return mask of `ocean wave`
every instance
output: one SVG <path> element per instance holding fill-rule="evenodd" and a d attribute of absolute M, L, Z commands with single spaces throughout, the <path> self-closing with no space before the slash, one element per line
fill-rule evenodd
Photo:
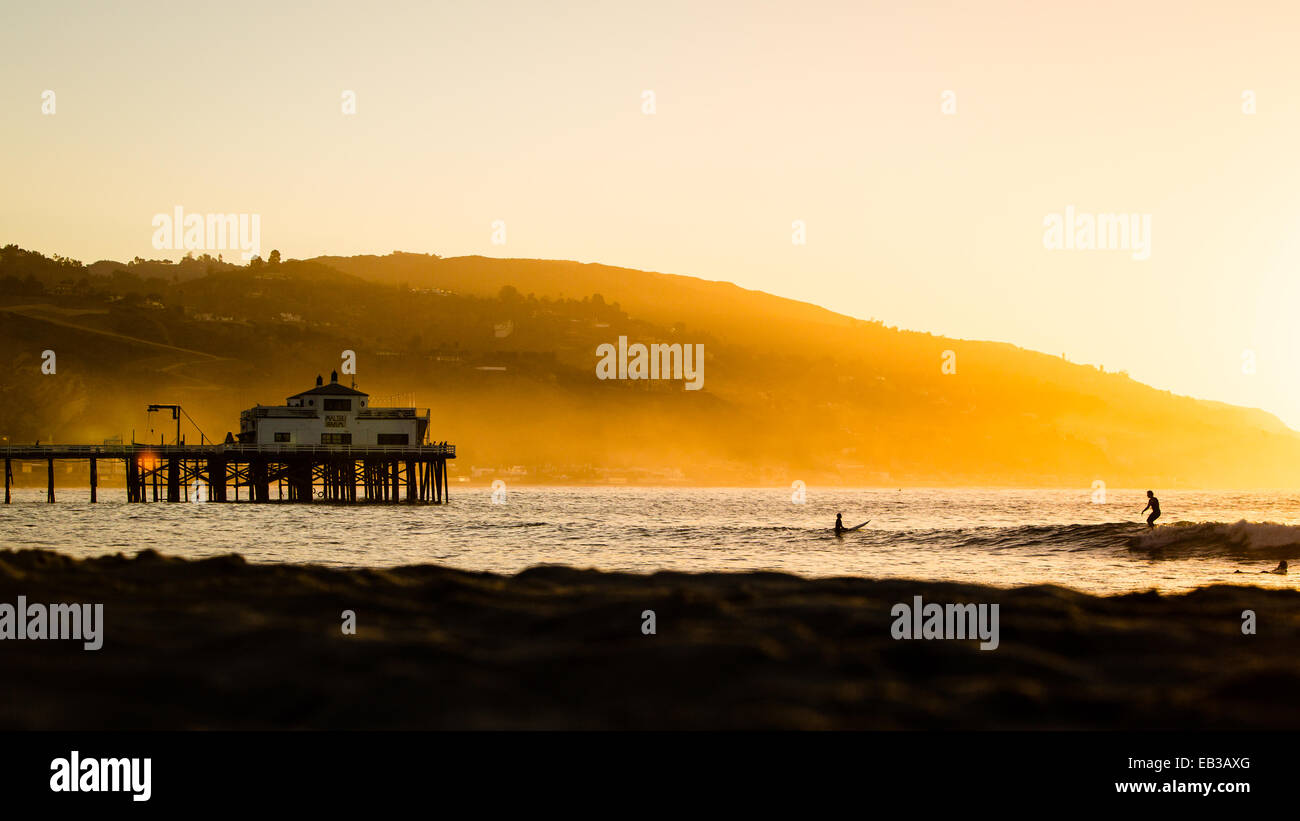
<path fill-rule="evenodd" d="M 1109 551 L 1141 554 L 1152 559 L 1216 558 L 1235 558 L 1278 561 L 1300 558 L 1300 526 L 1242 521 L 1234 522 L 1173 522 L 1152 529 L 1141 523 L 1125 522 L 1081 524 L 892 531 L 880 530 L 872 532 L 869 537 L 883 543 L 894 542 L 930 547 L 1006 552 L 1034 551 L 1039 553 Z"/>
<path fill-rule="evenodd" d="M 1200 523 L 1180 522 L 1148 530 L 1130 537 L 1128 544 L 1130 550 L 1145 553 L 1155 558 L 1224 557 L 1261 558 L 1280 560 L 1293 558 L 1300 554 L 1300 526 L 1271 523 L 1256 523 L 1243 520 L 1233 523 L 1206 522 Z"/>
<path fill-rule="evenodd" d="M 1203 558 L 1207 557 L 1280 560 L 1300 557 L 1300 526 L 1282 524 L 1241 521 L 1233 522 L 1174 522 L 1151 529 L 1144 524 L 1128 522 L 992 528 L 978 528 L 967 531 L 918 533 L 909 533 L 909 539 L 937 545 L 948 541 L 955 547 L 1003 551 L 1034 549 L 1042 551 L 1070 551 L 1121 550 L 1155 559 Z"/>
<path fill-rule="evenodd" d="M 958 531 L 939 531 L 926 533 L 923 540 L 938 545 L 950 540 L 955 546 L 1001 551 L 1013 551 L 1031 548 L 1050 550 L 1082 551 L 1124 548 L 1139 526 L 1145 531 L 1145 526 L 1125 522 L 1119 523 L 1018 526 L 1003 528 L 981 527 Z M 911 536 L 921 535 L 913 532 Z"/>
<path fill-rule="evenodd" d="M 669 522 L 618 526 L 617 532 L 563 524 L 533 521 L 497 523 L 493 526 L 508 529 L 548 529 L 568 539 L 589 542 L 595 534 L 618 542 L 637 541 L 653 546 L 690 546 L 735 547 L 747 545 L 784 547 L 796 551 L 809 547 L 810 538 L 821 547 L 837 550 L 911 548 L 933 551 L 973 550 L 984 553 L 1045 556 L 1064 553 L 1108 553 L 1152 559 L 1231 558 L 1279 561 L 1300 559 L 1300 525 L 1240 521 L 1234 522 L 1173 522 L 1151 529 L 1141 522 L 1089 523 L 910 529 L 869 526 L 861 531 L 838 535 L 828 528 L 803 525 Z"/>

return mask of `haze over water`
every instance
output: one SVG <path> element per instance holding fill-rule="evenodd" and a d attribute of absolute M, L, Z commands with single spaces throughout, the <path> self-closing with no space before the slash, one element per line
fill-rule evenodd
<path fill-rule="evenodd" d="M 1164 525 L 1150 534 L 1138 513 L 1145 503 L 1143 490 L 1108 490 L 1106 504 L 1094 504 L 1087 490 L 923 489 L 808 490 L 806 504 L 794 504 L 790 489 L 699 489 L 509 487 L 505 504 L 494 504 L 487 488 L 453 487 L 449 506 L 377 506 L 125 503 L 122 491 L 101 487 L 99 504 L 91 505 L 83 488 L 60 489 L 58 504 L 46 505 L 43 490 L 16 489 L 13 505 L 0 506 L 0 547 L 45 548 L 80 557 L 153 550 L 190 559 L 237 552 L 251 561 L 375 567 L 433 563 L 469 570 L 511 573 L 542 563 L 641 573 L 770 570 L 809 576 L 901 577 L 1011 586 L 1050 583 L 1095 593 L 1147 590 L 1177 591 L 1220 582 L 1294 588 L 1294 577 L 1258 573 L 1300 550 L 1300 493 L 1159 491 Z M 831 530 L 837 511 L 849 527 L 871 518 L 864 530 L 836 537 Z"/>

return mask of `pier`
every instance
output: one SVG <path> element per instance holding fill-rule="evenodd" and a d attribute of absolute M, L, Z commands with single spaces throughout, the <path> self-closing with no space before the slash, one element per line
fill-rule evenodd
<path fill-rule="evenodd" d="M 56 502 L 55 463 L 71 460 L 89 461 L 89 501 L 98 502 L 98 463 L 103 460 L 122 460 L 125 465 L 127 502 L 188 502 L 196 488 L 202 488 L 208 502 L 247 502 L 421 503 L 440 504 L 448 501 L 448 461 L 457 457 L 454 444 L 398 445 L 224 444 L 192 445 L 13 445 L 0 447 L 5 473 L 4 503 L 10 504 L 14 462 L 44 462 L 47 468 L 47 502 Z"/>

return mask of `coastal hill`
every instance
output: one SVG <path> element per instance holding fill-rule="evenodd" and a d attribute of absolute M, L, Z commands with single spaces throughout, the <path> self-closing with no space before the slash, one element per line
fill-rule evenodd
<path fill-rule="evenodd" d="M 378 404 L 414 404 L 433 408 L 432 438 L 461 446 L 453 476 L 527 481 L 729 484 L 948 485 L 956 484 L 1088 487 L 1097 479 L 1112 487 L 1283 487 L 1300 480 L 1300 436 L 1265 412 L 1174 395 L 1115 374 L 1002 343 L 961 340 L 893 328 L 723 282 L 576 262 L 405 254 L 228 263 L 214 259 L 83 263 L 9 246 L 0 251 L 0 338 L 8 365 L 0 379 L 0 433 L 13 441 L 97 441 L 114 436 L 154 442 L 175 423 L 145 417 L 148 402 L 180 402 L 206 436 L 218 439 L 237 427 L 238 411 L 257 402 L 275 405 L 337 366 L 345 349 L 357 352 L 356 383 Z M 703 390 L 687 391 L 681 381 L 597 380 L 597 347 L 628 342 L 702 344 L 705 352 Z M 57 352 L 57 374 L 40 373 L 44 350 Z"/>

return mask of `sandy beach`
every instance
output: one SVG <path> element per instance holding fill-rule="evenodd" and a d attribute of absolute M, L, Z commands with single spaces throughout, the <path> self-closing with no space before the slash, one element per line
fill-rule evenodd
<path fill-rule="evenodd" d="M 1299 591 L 1221 585 L 1182 595 L 1093 596 L 1051 586 L 1014 589 L 901 580 L 811 579 L 771 573 L 627 575 L 544 565 L 509 577 L 425 565 L 373 571 L 248 563 L 238 555 L 192 562 L 151 552 L 78 560 L 47 551 L 0 551 L 0 601 L 103 603 L 103 649 L 85 650 L 81 641 L 0 640 L 0 727 L 7 729 L 551 729 L 729 729 L 1294 729 L 1300 726 Z M 891 607 L 919 595 L 929 602 L 999 604 L 1001 637 L 996 651 L 981 651 L 976 641 L 898 640 L 891 637 Z M 1257 635 L 1241 632 L 1244 610 L 1257 613 Z M 356 635 L 342 632 L 344 610 L 356 612 Z M 643 634 L 643 612 L 655 612 L 655 635 Z"/>

